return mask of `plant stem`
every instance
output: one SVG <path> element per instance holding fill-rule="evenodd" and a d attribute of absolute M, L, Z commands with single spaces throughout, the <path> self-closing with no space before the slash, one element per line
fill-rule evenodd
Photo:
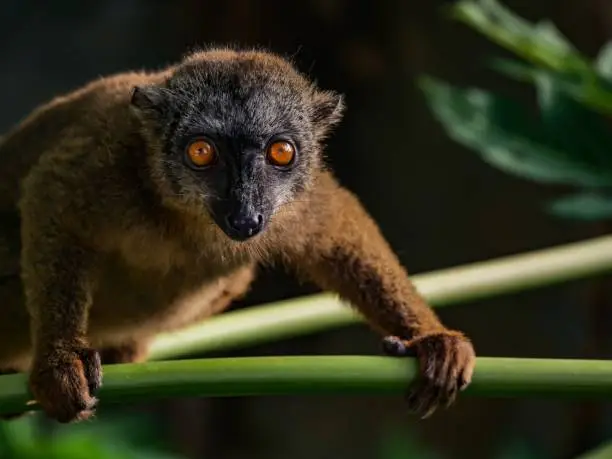
<path fill-rule="evenodd" d="M 557 247 L 535 251 L 438 271 L 411 276 L 419 290 L 431 304 L 438 307 L 515 292 L 595 275 L 612 270 L 612 236 L 605 236 Z M 203 323 L 172 334 L 161 335 L 152 345 L 151 359 L 163 359 L 195 352 L 205 352 L 261 343 L 303 334 L 320 331 L 361 321 L 361 317 L 333 294 L 323 293 L 222 314 Z"/>
<path fill-rule="evenodd" d="M 170 397 L 196 397 L 283 395 L 353 395 L 358 394 L 401 395 L 417 372 L 416 362 L 412 359 L 366 356 L 300 356 L 296 357 L 274 357 L 218 358 L 104 366 L 104 385 L 99 395 L 104 403 L 132 403 Z M 466 395 L 493 397 L 520 397 L 537 396 L 612 399 L 612 361 L 582 360 L 560 360 L 479 357 L 472 383 L 466 391 Z M 29 399 L 25 374 L 0 376 L 0 414 L 24 410 Z M 39 409 L 34 403 L 27 409 Z"/>
<path fill-rule="evenodd" d="M 612 458 L 612 442 L 608 442 L 601 445 L 583 454 L 575 459 L 608 459 Z"/>
<path fill-rule="evenodd" d="M 176 396 L 215 396 L 360 393 L 399 394 L 415 375 L 416 367 L 412 361 L 382 357 L 277 357 L 193 360 L 107 366 L 102 397 L 105 402 L 137 401 Z M 568 245 L 435 272 L 414 277 L 416 285 L 431 303 L 440 306 L 506 293 L 598 274 L 612 269 L 612 235 Z M 203 324 L 179 333 L 163 336 L 155 342 L 152 358 L 159 359 L 195 351 L 206 351 L 256 343 L 356 322 L 360 318 L 344 304 L 331 295 L 322 294 L 222 315 Z M 558 396 L 612 398 L 612 361 L 491 358 L 480 357 L 469 394 L 487 396 Z M 0 376 L 0 413 L 9 413 L 21 410 L 29 399 L 25 374 Z"/>

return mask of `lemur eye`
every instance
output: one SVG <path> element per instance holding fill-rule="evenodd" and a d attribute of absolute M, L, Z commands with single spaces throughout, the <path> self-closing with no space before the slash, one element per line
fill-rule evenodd
<path fill-rule="evenodd" d="M 276 166 L 286 167 L 292 163 L 294 159 L 295 155 L 295 149 L 292 144 L 286 141 L 277 141 L 272 143 L 268 146 L 267 153 L 267 161 Z"/>
<path fill-rule="evenodd" d="M 215 147 L 209 142 L 205 140 L 199 139 L 191 142 L 187 148 L 187 157 L 192 164 L 197 167 L 205 167 L 211 165 L 216 159 L 217 155 Z"/>

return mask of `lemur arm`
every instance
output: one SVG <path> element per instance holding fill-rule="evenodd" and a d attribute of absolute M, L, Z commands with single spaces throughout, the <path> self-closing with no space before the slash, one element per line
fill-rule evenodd
<path fill-rule="evenodd" d="M 324 290 L 336 292 L 357 309 L 374 329 L 386 336 L 387 350 L 397 355 L 405 355 L 408 349 L 413 349 L 420 361 L 422 378 L 411 390 L 409 401 L 412 408 L 425 416 L 431 414 L 439 404 L 451 404 L 458 391 L 469 385 L 475 361 L 474 350 L 469 340 L 461 333 L 446 328 L 416 289 L 377 226 L 354 195 L 338 185 L 331 176 L 325 175 L 320 178 L 316 194 L 310 200 L 312 204 L 308 216 L 301 216 L 300 223 L 295 229 L 297 233 L 286 245 L 284 255 L 288 264 L 304 277 L 313 281 Z"/>

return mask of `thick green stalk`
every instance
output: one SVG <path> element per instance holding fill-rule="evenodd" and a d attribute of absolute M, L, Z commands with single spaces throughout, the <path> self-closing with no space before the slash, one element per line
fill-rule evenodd
<path fill-rule="evenodd" d="M 354 393 L 399 394 L 414 376 L 416 368 L 413 361 L 381 357 L 274 357 L 231 359 L 214 359 L 108 366 L 105 370 L 105 384 L 101 395 L 104 402 L 136 401 L 175 396 L 222 396 L 290 394 L 347 394 Z M 602 273 L 612 269 L 612 235 L 555 248 L 435 272 L 414 277 L 417 286 L 432 304 L 439 306 L 502 294 Z M 153 349 L 153 358 L 159 359 L 194 351 L 205 351 L 255 343 L 319 330 L 358 321 L 359 317 L 331 295 L 324 294 L 233 313 L 228 313 L 197 327 L 158 339 Z M 579 360 L 496 359 L 480 357 L 469 394 L 487 396 L 555 396 L 612 398 L 612 362 Z M 0 376 L 0 413 L 9 413 L 23 408 L 30 397 L 24 374 Z"/>
<path fill-rule="evenodd" d="M 575 459 L 608 459 L 612 458 L 612 442 L 608 442 L 597 447 L 592 450 L 580 455 L 580 456 Z"/>
<path fill-rule="evenodd" d="M 141 401 L 183 396 L 212 397 L 227 396 L 364 394 L 400 396 L 416 373 L 416 362 L 412 359 L 365 356 L 301 356 L 297 357 L 263 357 L 202 359 L 105 366 L 104 386 L 99 394 L 103 403 L 135 403 Z M 530 397 L 537 396 L 612 399 L 612 361 L 525 359 L 480 357 L 478 361 L 472 383 L 465 395 L 493 397 Z M 30 398 L 24 374 L 0 376 L 0 413 L 8 413 L 23 409 Z M 29 409 L 38 409 L 35 405 L 27 405 Z"/>
<path fill-rule="evenodd" d="M 612 270 L 612 236 L 606 236 L 561 246 L 437 271 L 412 277 L 417 287 L 431 304 L 438 307 L 515 292 L 603 273 Z M 361 321 L 360 317 L 334 295 L 323 293 L 219 315 L 203 323 L 173 334 L 162 335 L 153 343 L 151 359 L 163 359 L 195 352 L 204 352 L 256 344 L 283 338 L 320 331 Z"/>

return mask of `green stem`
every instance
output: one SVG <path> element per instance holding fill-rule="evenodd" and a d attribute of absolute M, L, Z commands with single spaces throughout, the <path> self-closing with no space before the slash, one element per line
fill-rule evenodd
<path fill-rule="evenodd" d="M 358 393 L 399 394 L 415 375 L 415 364 L 406 365 L 406 360 L 381 357 L 342 357 L 276 357 L 155 362 L 136 365 L 118 365 L 106 367 L 102 399 L 106 402 L 136 401 L 175 396 L 203 396 Z M 560 247 L 414 276 L 418 288 L 434 305 L 441 306 L 506 293 L 598 274 L 612 269 L 612 235 Z M 228 313 L 185 331 L 160 337 L 154 344 L 152 358 L 159 359 L 195 351 L 204 351 L 261 342 L 356 322 L 360 318 L 344 304 L 328 293 L 232 313 Z M 490 358 L 479 357 L 474 381 L 466 393 L 485 396 L 559 396 L 612 398 L 612 362 L 605 361 Z M 29 399 L 25 374 L 0 376 L 0 414 L 20 411 Z"/>
<path fill-rule="evenodd" d="M 520 291 L 595 275 L 612 270 L 612 236 L 604 236 L 557 247 L 530 252 L 414 276 L 411 277 L 419 290 L 431 304 L 438 307 Z M 361 321 L 361 317 L 333 294 L 323 293 L 233 312 L 222 314 L 205 322 L 176 333 L 162 335 L 152 344 L 151 359 L 163 359 L 195 352 L 206 352 L 256 344 L 324 330 Z"/>
<path fill-rule="evenodd" d="M 401 395 L 416 373 L 416 362 L 412 359 L 365 356 L 301 356 L 297 357 L 271 357 L 219 358 L 105 366 L 104 385 L 99 394 L 103 403 L 132 403 L 172 397 L 204 397 L 282 395 L 349 395 L 354 394 Z M 472 382 L 465 395 L 492 397 L 530 397 L 537 396 L 612 399 L 612 361 L 499 358 L 479 357 Z M 24 409 L 29 398 L 25 374 L 0 376 L 0 413 L 10 413 Z M 28 405 L 28 409 L 38 409 L 36 404 Z"/>
<path fill-rule="evenodd" d="M 612 458 L 612 442 L 608 442 L 601 445 L 583 454 L 575 459 L 608 459 Z"/>

